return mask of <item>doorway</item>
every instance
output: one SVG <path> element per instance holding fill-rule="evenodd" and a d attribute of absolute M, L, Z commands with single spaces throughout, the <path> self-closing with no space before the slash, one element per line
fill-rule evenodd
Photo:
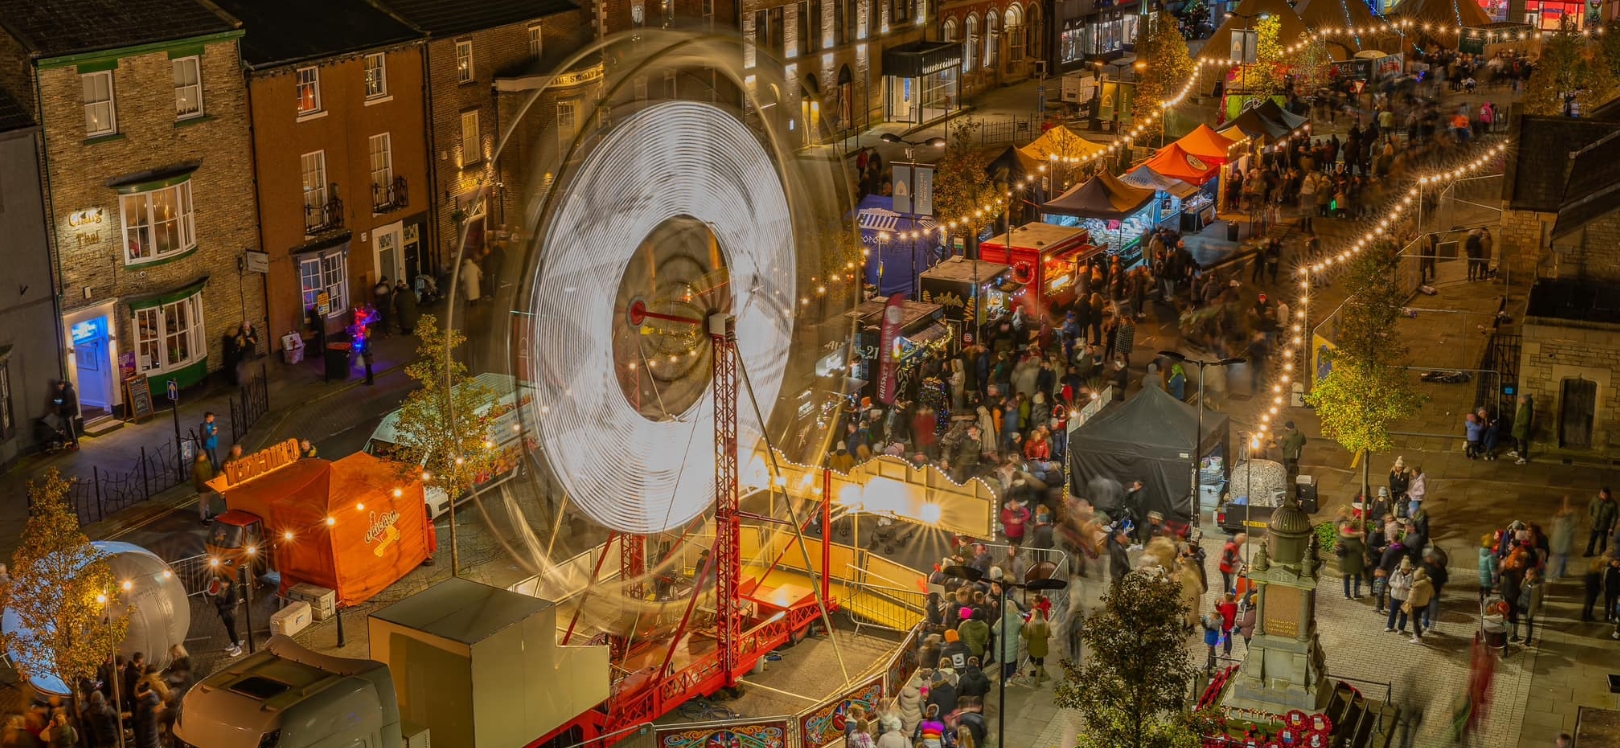
<path fill-rule="evenodd" d="M 1559 411 L 1559 447 L 1574 449 L 1591 449 L 1593 427 L 1595 418 L 1597 382 L 1580 378 L 1569 378 L 1562 381 Z"/>
<path fill-rule="evenodd" d="M 102 415 L 110 414 L 113 406 L 117 380 L 110 353 L 109 334 L 110 325 L 107 315 L 103 314 L 73 324 L 69 327 L 79 398 L 84 419 L 88 421 Z"/>
<path fill-rule="evenodd" d="M 402 277 L 402 245 L 403 225 L 399 222 L 373 230 L 374 246 L 374 266 L 379 280 L 386 278 L 391 285 Z"/>

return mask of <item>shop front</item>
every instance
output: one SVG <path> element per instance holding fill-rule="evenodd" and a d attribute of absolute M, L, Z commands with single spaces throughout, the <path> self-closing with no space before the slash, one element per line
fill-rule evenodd
<path fill-rule="evenodd" d="M 943 119 L 961 107 L 960 76 L 962 61 L 962 45 L 954 42 L 924 40 L 912 42 L 884 50 L 882 58 L 884 78 L 886 119 L 891 122 L 919 124 Z"/>
<path fill-rule="evenodd" d="M 1119 258 L 1123 267 L 1130 268 L 1140 261 L 1143 240 L 1154 229 L 1156 208 L 1155 191 L 1126 184 L 1107 172 L 1101 172 L 1090 180 L 1043 204 L 1040 209 L 1047 224 L 1083 228 L 1092 240 L 1103 242 L 1097 249 Z"/>
<path fill-rule="evenodd" d="M 1022 303 L 1028 314 L 1043 315 L 1051 308 L 1067 305 L 1073 301 L 1078 288 L 1076 268 L 1079 263 L 1087 261 L 1101 250 L 1092 244 L 1091 233 L 1084 228 L 1068 227 L 1041 222 L 1033 222 L 1015 228 L 1008 233 L 996 236 L 980 244 L 981 258 L 1011 266 L 1011 280 L 1034 291 L 1023 296 Z"/>
<path fill-rule="evenodd" d="M 927 269 L 943 252 L 937 223 L 929 216 L 902 214 L 893 210 L 893 197 L 869 194 L 858 206 L 856 218 L 866 250 L 865 284 L 877 288 L 877 294 L 885 296 L 896 293 L 913 298 L 918 275 Z"/>
<path fill-rule="evenodd" d="M 920 277 L 921 301 L 942 306 L 945 323 L 952 328 L 953 349 L 974 342 L 973 333 L 1010 308 L 1018 285 L 1010 279 L 1011 269 L 1008 265 L 981 259 L 977 261 L 955 255 L 925 271 Z"/>
<path fill-rule="evenodd" d="M 166 292 L 131 298 L 127 302 L 135 335 L 134 374 L 145 376 L 154 382 L 175 381 L 179 387 L 184 388 L 201 381 L 207 375 L 209 343 L 204 325 L 204 293 L 209 279 L 206 275 L 194 281 Z"/>
<path fill-rule="evenodd" d="M 1072 0 L 1057 4 L 1058 26 L 1057 62 L 1060 70 L 1066 72 L 1084 68 L 1096 61 L 1105 61 L 1121 56 L 1134 46 L 1142 17 L 1138 2 L 1131 0 L 1120 2 L 1113 0 Z"/>

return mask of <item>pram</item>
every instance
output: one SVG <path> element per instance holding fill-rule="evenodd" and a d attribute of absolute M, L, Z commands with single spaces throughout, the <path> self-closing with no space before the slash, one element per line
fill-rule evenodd
<path fill-rule="evenodd" d="M 60 450 L 71 448 L 73 444 L 71 437 L 59 426 L 60 418 L 52 414 L 35 419 L 35 438 L 37 442 L 43 445 L 45 453 L 53 453 Z"/>

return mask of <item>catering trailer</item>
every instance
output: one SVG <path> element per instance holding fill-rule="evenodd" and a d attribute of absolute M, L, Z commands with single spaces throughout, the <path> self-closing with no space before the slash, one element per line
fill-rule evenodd
<path fill-rule="evenodd" d="M 1012 279 L 1033 291 L 1022 298 L 1028 312 L 1045 313 L 1047 309 L 1072 303 L 1077 293 L 1077 265 L 1098 253 L 1100 249 L 1092 244 L 1089 232 L 1083 228 L 1063 227 L 1041 222 L 1032 222 L 980 243 L 980 259 L 1010 266 Z"/>
<path fill-rule="evenodd" d="M 433 525 L 428 520 L 422 483 L 394 463 L 359 452 L 335 461 L 298 457 L 297 441 L 288 441 L 234 463 L 209 484 L 223 495 L 228 510 L 214 519 L 206 543 L 211 565 L 220 573 L 234 578 L 242 564 L 253 564 L 255 576 L 271 563 L 280 575 L 283 592 L 302 582 L 333 590 L 339 607 L 366 601 L 431 558 L 436 542 Z"/>

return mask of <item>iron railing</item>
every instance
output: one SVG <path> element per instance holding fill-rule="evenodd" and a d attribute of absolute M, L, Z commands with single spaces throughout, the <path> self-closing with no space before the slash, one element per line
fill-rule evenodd
<path fill-rule="evenodd" d="M 68 476 L 69 488 L 68 500 L 74 508 L 82 524 L 89 524 L 100 520 L 113 513 L 149 499 L 157 494 L 185 482 L 190 474 L 182 469 L 178 442 L 167 442 L 150 449 L 143 446 L 134 464 L 125 470 L 104 470 L 99 466 L 92 466 L 91 476 Z M 32 507 L 32 495 L 27 498 Z"/>
<path fill-rule="evenodd" d="M 385 184 L 372 184 L 373 198 L 373 213 L 378 214 L 386 213 L 406 207 L 408 203 L 408 186 L 404 176 L 395 176 Z"/>
<path fill-rule="evenodd" d="M 230 425 L 233 443 L 237 443 L 259 419 L 269 411 L 269 405 L 267 372 L 265 364 L 261 363 L 258 373 L 240 386 L 237 395 L 230 399 Z"/>
<path fill-rule="evenodd" d="M 343 202 L 339 196 L 337 183 L 331 183 L 328 188 L 329 197 L 325 203 L 318 205 L 304 205 L 305 214 L 306 235 L 312 236 L 340 229 L 344 226 Z"/>

